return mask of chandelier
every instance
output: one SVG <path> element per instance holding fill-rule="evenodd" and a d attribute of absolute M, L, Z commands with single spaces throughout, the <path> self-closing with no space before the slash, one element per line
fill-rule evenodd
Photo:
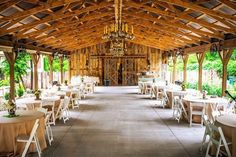
<path fill-rule="evenodd" d="M 110 41 L 110 51 L 113 56 L 123 56 L 127 50 L 125 42 L 127 40 L 133 40 L 134 38 L 133 30 L 133 26 L 129 26 L 127 23 L 123 23 L 121 22 L 122 6 L 122 0 L 116 0 L 114 1 L 115 5 L 115 23 L 104 27 L 104 33 L 102 37 L 104 39 L 106 39 Z"/>

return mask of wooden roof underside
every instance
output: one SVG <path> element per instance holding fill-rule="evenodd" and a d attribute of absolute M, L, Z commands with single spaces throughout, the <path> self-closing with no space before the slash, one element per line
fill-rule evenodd
<path fill-rule="evenodd" d="M 53 51 L 70 52 L 79 49 L 97 44 L 107 42 L 101 38 L 103 33 L 103 27 L 114 22 L 114 1 L 110 0 L 20 0 L 0 0 L 0 44 L 5 42 L 10 42 L 16 39 L 22 43 L 29 46 L 52 50 Z M 223 40 L 227 38 L 235 38 L 236 30 L 236 2 L 233 0 L 123 0 L 122 21 L 134 26 L 134 32 L 135 38 L 132 42 L 168 51 L 180 48 L 190 47 L 204 43 L 209 43 L 218 40 Z"/>

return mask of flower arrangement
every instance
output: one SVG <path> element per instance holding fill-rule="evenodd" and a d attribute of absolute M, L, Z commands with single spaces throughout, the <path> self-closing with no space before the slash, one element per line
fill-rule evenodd
<path fill-rule="evenodd" d="M 39 98 L 41 94 L 41 91 L 37 89 L 37 90 L 34 91 L 34 95 L 36 96 L 36 100 L 40 100 L 40 98 Z"/>
<path fill-rule="evenodd" d="M 68 81 L 66 79 L 64 82 L 65 86 L 68 86 Z"/>
<path fill-rule="evenodd" d="M 206 99 L 207 91 L 203 90 L 202 93 L 202 98 L 205 99 Z"/>
<path fill-rule="evenodd" d="M 14 102 L 15 101 L 9 101 L 11 100 L 4 102 L 0 107 L 1 110 L 7 110 L 8 111 L 8 115 L 5 116 L 10 118 L 12 117 L 16 117 L 18 115 L 15 114 L 16 110 L 16 106 Z"/>
<path fill-rule="evenodd" d="M 186 89 L 186 85 L 188 85 L 184 82 L 182 82 L 181 85 L 182 91 L 185 91 Z"/>

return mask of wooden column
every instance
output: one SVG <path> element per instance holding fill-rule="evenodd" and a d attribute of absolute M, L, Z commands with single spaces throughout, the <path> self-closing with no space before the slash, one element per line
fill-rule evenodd
<path fill-rule="evenodd" d="M 71 56 L 68 56 L 69 67 L 68 70 L 69 70 L 68 73 L 69 77 L 68 75 L 68 83 L 72 82 L 71 81 Z"/>
<path fill-rule="evenodd" d="M 183 81 L 186 82 L 187 82 L 187 64 L 189 56 L 190 55 L 187 54 L 183 55 L 183 59 L 182 57 L 183 61 Z"/>
<path fill-rule="evenodd" d="M 63 78 L 64 80 L 63 75 L 64 77 L 63 70 L 63 56 L 60 56 L 60 68 L 61 80 L 60 79 L 61 83 L 62 85 L 63 83 Z"/>
<path fill-rule="evenodd" d="M 176 79 L 176 74 L 177 76 L 176 71 L 176 66 L 177 58 L 175 54 L 174 55 L 172 59 L 173 61 L 173 65 L 172 78 L 172 83 L 175 83 Z"/>
<path fill-rule="evenodd" d="M 221 59 L 223 65 L 223 69 L 222 84 L 222 96 L 225 96 L 225 92 L 227 85 L 227 66 L 231 56 L 233 52 L 233 49 L 224 49 L 223 51 L 219 52 L 219 55 Z"/>
<path fill-rule="evenodd" d="M 202 68 L 203 70 L 202 66 L 205 56 L 206 52 L 202 52 L 204 53 L 198 53 L 196 54 L 199 65 L 198 72 L 198 90 L 202 92 Z"/>
<path fill-rule="evenodd" d="M 49 71 L 50 69 L 49 74 L 49 81 L 52 85 L 53 81 L 53 56 L 52 55 L 48 55 L 49 67 Z"/>
<path fill-rule="evenodd" d="M 37 51 L 35 54 L 31 54 L 31 56 L 33 64 L 33 73 L 34 77 L 32 78 L 34 78 L 33 85 L 34 83 L 33 90 L 37 90 L 38 88 L 38 64 L 40 57 L 40 55 Z"/>
<path fill-rule="evenodd" d="M 14 66 L 17 56 L 17 51 L 16 53 L 13 47 L 12 52 L 4 52 L 4 54 L 6 58 L 7 62 L 8 61 L 10 68 L 10 90 L 9 97 L 9 101 L 11 101 L 11 102 L 15 100 L 15 87 L 14 72 Z"/>

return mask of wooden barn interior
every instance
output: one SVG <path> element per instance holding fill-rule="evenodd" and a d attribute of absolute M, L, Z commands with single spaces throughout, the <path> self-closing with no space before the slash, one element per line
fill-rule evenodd
<path fill-rule="evenodd" d="M 236 48 L 236 0 L 231 0 L 0 0 L 0 60 L 3 55 L 9 65 L 9 88 L 8 99 L 2 100 L 4 96 L 0 94 L 0 156 L 41 156 L 49 157 L 53 156 L 110 157 L 152 157 L 200 157 L 204 154 L 208 155 L 210 147 L 213 155 L 219 156 L 211 145 L 215 134 L 214 128 L 218 133 L 220 140 L 217 144 L 218 147 L 225 146 L 225 152 L 223 156 L 236 157 L 236 110 L 235 99 L 227 90 L 228 77 L 227 68 L 230 59 Z M 209 95 L 203 88 L 203 63 L 207 52 L 216 52 L 220 59 L 222 73 L 220 85 L 221 96 Z M 31 70 L 31 83 L 32 88 L 23 98 L 16 96 L 15 64 L 18 55 L 23 50 L 30 54 Z M 197 58 L 196 77 L 196 89 L 188 90 L 184 83 L 188 83 L 187 72 L 188 57 L 193 54 Z M 39 61 L 41 56 L 48 57 L 49 67 L 47 84 L 52 85 L 43 89 L 39 85 L 44 75 L 39 75 Z M 30 133 L 33 125 L 41 132 L 34 135 L 36 147 L 20 145 L 21 140 L 17 138 L 19 133 Z M 51 109 L 46 109 L 45 114 L 40 113 L 40 111 L 28 111 L 27 105 L 22 111 L 21 105 L 39 103 L 42 110 L 44 98 L 54 101 Z M 56 55 L 60 60 L 60 80 L 53 85 L 53 61 Z M 183 64 L 183 77 L 182 84 L 178 84 L 179 79 L 177 75 L 177 60 L 179 56 Z M 64 79 L 63 62 L 65 58 L 69 60 L 68 76 Z M 197 110 L 194 115 L 192 103 L 197 102 L 202 104 L 201 111 Z M 169 70 L 171 78 L 168 83 L 166 76 L 167 70 Z M 80 79 L 79 84 L 73 84 L 72 79 Z M 209 112 L 212 118 L 205 119 Z M 91 78 L 90 82 L 85 82 L 86 78 Z M 195 123 L 201 125 L 201 127 L 191 125 Z M 6 108 L 2 109 L 1 104 L 5 104 Z M 39 144 L 35 136 L 39 135 Z M 222 131 L 227 136 L 225 141 Z M 228 110 L 220 110 L 226 106 Z M 99 79 L 92 83 L 93 78 Z M 171 70 L 167 68 L 171 63 Z M 56 100 L 58 106 L 54 108 Z M 47 129 L 52 130 L 50 135 Z M 177 97 L 174 93 L 180 93 Z M 40 144 L 42 151 L 38 148 Z M 186 96 L 192 94 L 190 98 Z M 216 115 L 214 111 L 219 111 Z M 159 86 L 160 81 L 163 85 Z"/>
<path fill-rule="evenodd" d="M 2 46 L 20 47 L 49 53 L 49 55 L 57 52 L 68 55 L 70 59 L 70 77 L 77 75 L 81 75 L 98 76 L 102 85 L 105 79 L 110 79 L 110 85 L 137 85 L 138 78 L 137 74 L 146 71 L 151 71 L 160 76 L 161 65 L 167 61 L 166 57 L 179 53 L 186 56 L 190 53 L 202 53 L 206 50 L 213 44 L 215 44 L 222 49 L 228 49 L 235 46 L 236 18 L 235 2 L 226 0 L 158 0 L 154 1 L 150 0 L 127 0 L 116 1 L 108 0 L 104 1 L 98 0 L 60 0 L 56 1 L 36 0 L 2 0 L 0 8 L 1 14 L 0 23 L 0 42 Z M 127 24 L 133 27 L 134 40 L 125 40 L 127 49 L 124 56 L 117 57 L 110 54 L 110 41 L 102 38 L 104 31 L 104 27 L 115 22 L 115 18 L 120 18 L 122 22 Z M 119 15 L 115 10 L 116 6 L 120 11 Z"/>

